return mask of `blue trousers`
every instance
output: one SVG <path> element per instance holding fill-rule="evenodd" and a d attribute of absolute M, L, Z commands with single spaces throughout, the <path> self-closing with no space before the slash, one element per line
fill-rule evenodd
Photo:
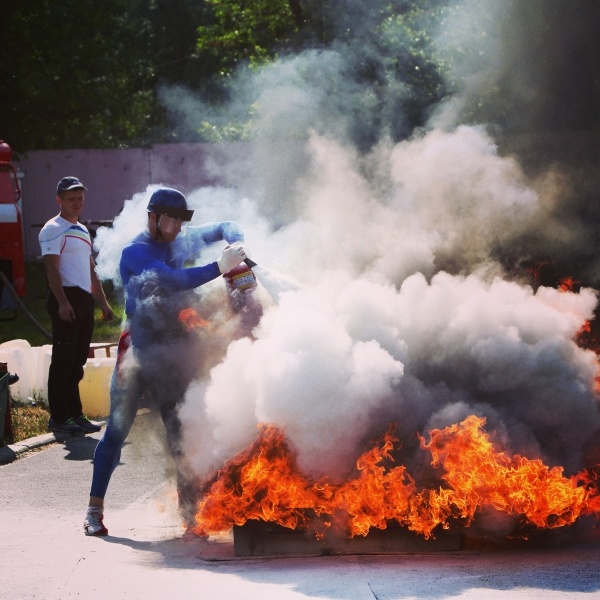
<path fill-rule="evenodd" d="M 191 380 L 190 374 L 177 369 L 176 364 L 169 364 L 169 357 L 175 356 L 172 348 L 159 345 L 147 347 L 142 351 L 136 353 L 138 365 L 125 370 L 123 356 L 130 346 L 129 332 L 124 331 L 119 342 L 116 366 L 112 376 L 110 397 L 111 401 L 109 420 L 103 436 L 95 450 L 92 482 L 90 495 L 99 498 L 105 497 L 112 474 L 120 461 L 122 447 L 130 431 L 142 398 L 149 396 L 150 407 L 159 411 L 166 430 L 168 446 L 177 466 L 178 486 L 180 491 L 187 481 L 186 476 L 179 467 L 182 451 L 180 446 L 181 432 L 181 424 L 177 413 L 177 409 Z"/>

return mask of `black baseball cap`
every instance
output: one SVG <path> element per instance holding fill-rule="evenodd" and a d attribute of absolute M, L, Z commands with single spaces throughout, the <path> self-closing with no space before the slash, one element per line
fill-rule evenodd
<path fill-rule="evenodd" d="M 58 182 L 57 189 L 57 195 L 61 192 L 67 191 L 73 189 L 81 188 L 87 191 L 87 189 L 81 182 L 77 177 L 69 176 L 63 178 Z"/>

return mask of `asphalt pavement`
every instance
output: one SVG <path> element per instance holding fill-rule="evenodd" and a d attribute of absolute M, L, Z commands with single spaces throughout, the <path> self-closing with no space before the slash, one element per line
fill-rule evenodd
<path fill-rule="evenodd" d="M 210 599 L 285 600 L 314 599 L 351 600 L 433 599 L 450 598 L 531 599 L 600 598 L 600 531 L 593 522 L 581 540 L 557 544 L 501 548 L 483 547 L 451 552 L 374 555 L 255 557 L 236 558 L 230 533 L 205 539 L 185 535 L 177 513 L 171 461 L 165 449 L 162 425 L 153 413 L 138 415 L 106 497 L 105 523 L 111 535 L 104 538 L 85 537 L 82 527 L 91 477 L 93 452 L 101 434 L 59 438 L 51 435 L 27 444 L 25 450 L 13 448 L 0 454 L 0 492 L 0 598 L 5 600 L 126 599 L 206 598 Z"/>

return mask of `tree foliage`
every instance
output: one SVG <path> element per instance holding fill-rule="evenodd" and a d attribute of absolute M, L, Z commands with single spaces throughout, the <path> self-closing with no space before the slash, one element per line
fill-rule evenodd
<path fill-rule="evenodd" d="M 341 96 L 354 95 L 347 117 L 349 134 L 358 147 L 367 148 L 383 134 L 399 140 L 427 121 L 433 109 L 451 93 L 463 94 L 462 116 L 465 121 L 491 121 L 514 131 L 535 127 L 582 128 L 598 125 L 600 92 L 598 28 L 600 24 L 600 10 L 597 0 L 511 0 L 187 0 L 52 0 L 9 3 L 0 22 L 3 50 L 0 56 L 0 134 L 18 153 L 33 149 L 81 147 L 108 148 L 181 140 L 181 133 L 175 125 L 160 90 L 185 88 L 209 108 L 244 102 L 230 118 L 215 123 L 210 114 L 193 116 L 198 121 L 187 126 L 185 141 L 236 138 L 251 136 L 265 109 L 257 97 L 236 98 L 237 81 L 250 73 L 259 74 L 284 60 L 310 52 L 337 53 L 343 60 L 340 74 L 346 82 L 328 81 L 330 98 L 337 94 L 340 111 L 348 109 Z M 305 73 L 305 85 L 315 84 L 315 74 Z"/>
<path fill-rule="evenodd" d="M 2 95 L 1 100 L 2 134 L 17 150 L 63 147 L 66 143 L 76 147 L 113 147 L 128 139 L 134 130 L 148 127 L 152 108 L 152 90 L 146 85 L 152 73 L 152 63 L 132 47 L 131 24 L 120 0 L 107 0 L 99 11 L 91 1 L 69 0 L 59 3 L 48 0 L 40 0 L 34 3 L 15 3 L 1 23 L 3 44 L 5 49 L 2 59 Z"/>
<path fill-rule="evenodd" d="M 399 140 L 426 121 L 429 108 L 439 101 L 446 92 L 443 67 L 434 49 L 433 35 L 444 12 L 448 0 L 404 1 L 372 0 L 368 3 L 351 0 L 329 0 L 325 2 L 314 0 L 277 0 L 267 4 L 250 0 L 208 0 L 213 8 L 213 22 L 199 29 L 198 50 L 220 57 L 219 74 L 224 87 L 241 65 L 248 65 L 256 70 L 268 67 L 269 61 L 286 58 L 311 49 L 330 50 L 343 57 L 339 78 L 345 78 L 345 82 L 330 80 L 331 95 L 352 95 L 352 99 L 339 104 L 350 108 L 348 131 L 350 138 L 358 147 L 369 148 L 383 133 Z M 228 123 L 218 129 L 222 139 L 234 132 L 248 130 Z M 262 107 L 254 105 L 253 115 L 259 115 Z"/>
<path fill-rule="evenodd" d="M 177 11 L 170 10 L 168 0 L 104 0 L 101 4 L 90 0 L 38 0 L 34 2 L 14 2 L 0 21 L 0 35 L 3 42 L 3 52 L 0 58 L 0 80 L 3 92 L 0 101 L 0 136 L 9 142 L 18 153 L 33 149 L 60 148 L 111 148 L 155 141 L 164 129 L 164 114 L 156 98 L 155 88 L 159 81 L 178 81 L 189 77 L 189 84 L 195 83 L 190 76 L 195 53 L 197 2 L 180 0 Z"/>
<path fill-rule="evenodd" d="M 207 0 L 207 4 L 211 6 L 213 12 L 211 21 L 198 27 L 197 48 L 219 68 L 219 75 L 228 75 L 235 67 L 244 62 L 255 64 L 273 56 L 275 47 L 285 47 L 298 30 L 289 0 L 271 0 L 267 2 L 259 2 L 251 0 L 234 1 L 230 0 Z"/>
<path fill-rule="evenodd" d="M 350 0 L 181 0 L 175 4 L 170 0 L 105 0 L 102 4 L 86 0 L 42 0 L 12 4 L 0 25 L 4 51 L 0 59 L 0 76 L 3 92 L 0 102 L 0 136 L 8 140 L 18 153 L 32 149 L 80 147 L 110 148 L 178 139 L 157 93 L 159 86 L 183 86 L 210 102 L 225 101 L 233 75 L 242 68 L 258 69 L 274 59 L 312 48 L 335 48 L 352 58 L 357 71 L 348 75 L 366 88 L 365 97 L 377 98 L 365 119 L 377 119 L 376 112 L 383 109 L 387 91 L 401 78 L 411 91 L 396 108 L 409 114 L 408 119 L 400 119 L 394 135 L 404 135 L 409 127 L 422 121 L 428 105 L 438 100 L 443 88 L 426 29 L 434 23 L 443 0 L 422 2 L 373 0 L 369 4 Z M 233 121 L 222 126 L 229 138 L 252 132 L 251 125 Z M 195 128 L 199 140 L 214 137 L 214 125 L 204 119 Z M 250 98 L 245 112 L 250 120 L 260 108 Z"/>

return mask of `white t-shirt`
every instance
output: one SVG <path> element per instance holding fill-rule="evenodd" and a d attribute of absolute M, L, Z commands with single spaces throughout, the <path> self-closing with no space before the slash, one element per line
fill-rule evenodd
<path fill-rule="evenodd" d="M 58 215 L 46 223 L 40 232 L 39 239 L 42 255 L 60 255 L 59 270 L 64 287 L 76 286 L 91 293 L 91 281 L 90 258 L 92 248 L 90 234 L 86 227 L 80 223 L 72 223 Z"/>

